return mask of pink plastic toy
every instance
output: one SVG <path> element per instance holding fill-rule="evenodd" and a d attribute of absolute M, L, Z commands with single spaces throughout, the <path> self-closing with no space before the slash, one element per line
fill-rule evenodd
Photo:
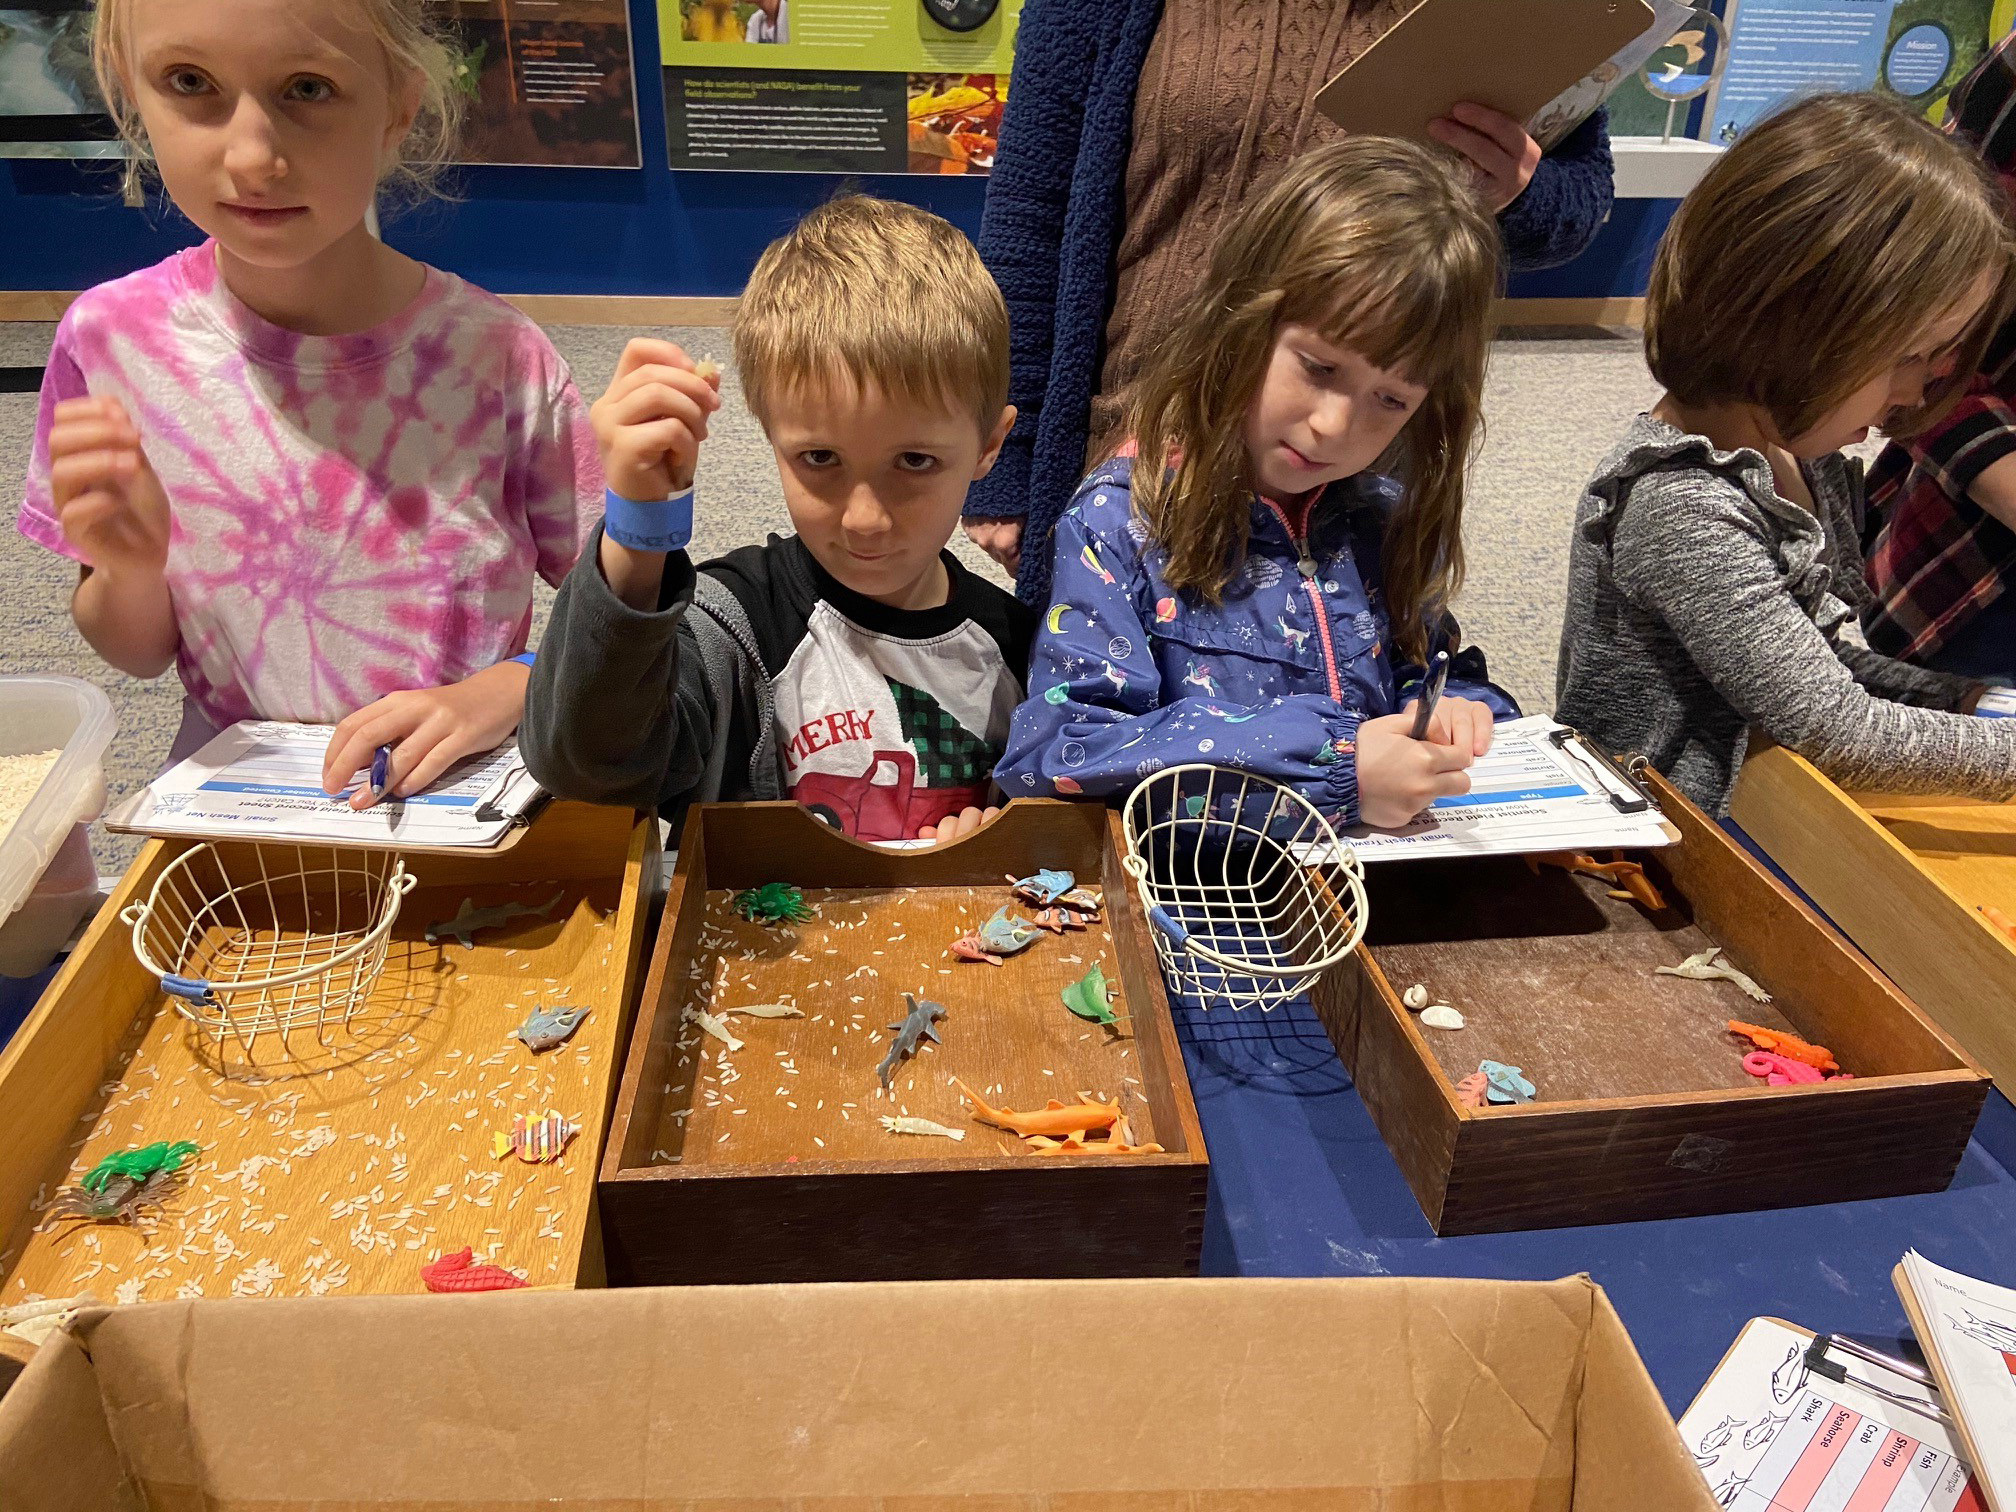
<path fill-rule="evenodd" d="M 1768 1085 L 1777 1086 L 1819 1083 L 1826 1079 L 1817 1068 L 1779 1054 L 1759 1050 L 1745 1054 L 1742 1061 L 1744 1070 L 1754 1076 L 1762 1078 Z"/>

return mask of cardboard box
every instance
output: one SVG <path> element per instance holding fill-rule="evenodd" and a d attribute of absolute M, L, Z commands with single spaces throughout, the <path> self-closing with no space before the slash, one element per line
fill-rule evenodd
<path fill-rule="evenodd" d="M 396 1298 L 172 1302 L 89 1314 L 44 1348 L 0 1406 L 0 1505 L 12 1512 L 427 1508 L 842 1512 L 1166 1512 L 1373 1512 L 1712 1512 L 1715 1504 L 1605 1295 L 1581 1276 L 1548 1283 L 1397 1279 L 889 1283 Z"/>
<path fill-rule="evenodd" d="M 1655 771 L 1642 778 L 1682 837 L 1676 846 L 1636 854 L 1669 906 L 1655 915 L 1611 894 L 1609 882 L 1507 858 L 1405 863 L 1371 869 L 1368 936 L 1354 957 L 1320 980 L 1312 999 L 1359 1091 L 1436 1232 L 1441 1235 L 1686 1216 L 1941 1191 L 1953 1177 L 1990 1085 L 1980 1067 L 1827 924 Z M 1828 1046 L 1854 1078 L 1769 1088 L 1741 1068 L 1746 1045 L 1725 1030 L 1735 1018 Z M 1471 1108 L 1457 1101 L 1453 1085 L 1486 1058 L 1521 1066 L 1540 1091 L 1534 1105 Z M 1657 974 L 1714 945 L 1773 997 L 1756 1003 L 1732 984 Z M 1398 996 L 1417 981 L 1467 1016 L 1463 1031 L 1425 1029 Z"/>
<path fill-rule="evenodd" d="M 1750 753 L 1732 797 L 1732 816 L 1857 944 L 2005 1087 L 2016 1087 L 2016 941 L 1990 922 L 1983 907 L 2016 917 L 2016 803 L 1990 803 L 1954 797 L 1847 793 L 1805 759 L 1780 746 Z"/>
<path fill-rule="evenodd" d="M 1207 1156 L 1151 940 L 1120 862 L 1119 818 L 1098 805 L 1017 799 L 992 825 L 945 847 L 902 854 L 859 844 L 818 822 L 795 802 L 696 806 L 688 816 L 603 1159 L 599 1193 L 609 1280 L 613 1285 L 1187 1275 L 1198 1269 L 1208 1182 Z M 1042 937 L 998 968 L 954 959 L 948 946 L 1010 900 L 1006 881 L 1047 867 L 1064 868 L 1104 896 L 1104 919 L 1084 930 Z M 1120 1100 L 1136 1144 L 1161 1146 L 1155 1154 L 1039 1156 L 1011 1134 L 973 1122 L 951 1075 L 1009 1108 L 1040 1109 L 1049 1098 Z M 879 1097 L 876 1071 L 907 991 L 946 1006 L 941 1045 L 926 1044 L 894 1074 L 894 1098 Z M 721 1082 L 722 1048 L 683 1017 L 689 1006 L 795 1003 L 806 1018 L 729 1020 L 748 1043 L 732 1057 L 736 1080 Z M 734 892 L 778 880 L 804 888 L 812 920 L 769 928 L 734 918 Z M 1058 994 L 1102 962 L 1121 1022 L 1111 1034 L 1070 1014 Z M 893 1135 L 879 1115 L 906 1113 L 962 1130 L 963 1140 Z"/>

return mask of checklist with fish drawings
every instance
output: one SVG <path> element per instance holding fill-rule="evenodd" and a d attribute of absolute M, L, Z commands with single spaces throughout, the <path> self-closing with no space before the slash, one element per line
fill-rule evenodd
<path fill-rule="evenodd" d="M 1852 1379 L 1840 1383 L 1808 1373 L 1803 1360 L 1812 1335 L 1775 1320 L 1753 1319 L 1679 1423 L 1680 1433 L 1720 1503 L 1734 1512 L 1988 1512 L 1988 1505 L 1951 1431 L 1942 1421 L 1890 1402 L 1856 1383 L 1874 1384 L 1938 1410 L 1937 1398 L 1921 1385 L 1864 1361 L 1843 1357 Z"/>

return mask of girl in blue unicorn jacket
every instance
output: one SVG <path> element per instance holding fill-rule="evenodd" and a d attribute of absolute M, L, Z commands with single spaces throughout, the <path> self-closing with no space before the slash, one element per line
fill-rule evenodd
<path fill-rule="evenodd" d="M 1162 767 L 1199 760 L 1287 782 L 1340 822 L 1397 828 L 1439 797 L 1468 791 L 1467 767 L 1489 748 L 1493 717 L 1518 714 L 1511 697 L 1487 682 L 1481 653 L 1459 652 L 1424 741 L 1411 740 L 1410 697 L 1435 649 L 1456 650 L 1446 606 L 1462 577 L 1461 511 L 1464 471 L 1476 432 L 1498 269 L 1497 230 L 1453 160 L 1415 143 L 1356 137 L 1306 153 L 1231 221 L 1161 356 L 1130 397 L 1130 444 L 1087 476 L 1055 532 L 1053 601 L 1031 655 L 1029 700 L 1018 710 L 997 781 L 1007 796 L 1116 795 Z"/>

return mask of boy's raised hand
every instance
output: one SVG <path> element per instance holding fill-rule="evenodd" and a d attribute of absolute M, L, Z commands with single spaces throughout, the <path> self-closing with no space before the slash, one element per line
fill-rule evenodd
<path fill-rule="evenodd" d="M 65 539 L 82 554 L 93 569 L 116 578 L 159 578 L 165 569 L 170 536 L 170 511 L 165 491 L 142 451 L 139 433 L 123 404 L 114 397 L 88 397 L 57 404 L 48 441 L 53 504 Z"/>
<path fill-rule="evenodd" d="M 718 374 L 703 376 L 692 359 L 676 344 L 655 338 L 635 338 L 626 345 L 609 388 L 589 410 L 609 487 L 620 497 L 644 503 L 668 498 L 692 485 L 699 444 L 706 439 L 709 416 L 721 406 Z"/>

